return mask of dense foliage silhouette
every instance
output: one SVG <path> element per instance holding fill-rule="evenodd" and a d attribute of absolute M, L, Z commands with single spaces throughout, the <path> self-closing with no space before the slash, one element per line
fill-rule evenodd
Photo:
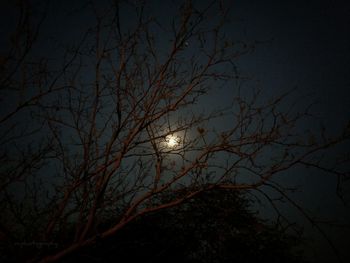
<path fill-rule="evenodd" d="M 188 200 L 182 205 L 146 215 L 136 220 L 114 237 L 100 242 L 98 240 L 95 245 L 80 252 L 65 260 L 67 262 L 81 261 L 86 262 L 196 262 L 302 262 L 302 257 L 294 250 L 301 241 L 299 236 L 286 233 L 281 228 L 259 219 L 258 215 L 250 210 L 251 202 L 241 195 L 231 191 L 221 190 L 213 190 Z"/>

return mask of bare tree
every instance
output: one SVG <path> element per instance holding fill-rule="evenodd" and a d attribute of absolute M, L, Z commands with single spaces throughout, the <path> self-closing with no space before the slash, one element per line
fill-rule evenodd
<path fill-rule="evenodd" d="M 106 11 L 90 4 L 95 13 L 96 25 L 87 30 L 82 41 L 75 47 L 67 50 L 62 69 L 54 74 L 44 73 L 45 81 L 38 72 L 33 74 L 34 83 L 25 71 L 44 67 L 43 63 L 25 68 L 24 58 L 16 60 L 16 68 L 1 78 L 6 95 L 8 87 L 13 87 L 12 79 L 21 79 L 14 90 L 18 94 L 27 89 L 30 95 L 1 117 L 1 130 L 22 140 L 35 127 L 39 130 L 33 138 L 35 150 L 30 149 L 31 142 L 24 140 L 18 148 L 22 156 L 13 166 L 10 160 L 14 138 L 2 143 L 5 147 L 1 150 L 2 178 L 8 177 L 1 182 L 4 199 L 3 209 L 11 220 L 2 220 L 0 227 L 13 236 L 17 224 L 29 229 L 35 217 L 39 223 L 31 234 L 33 239 L 49 242 L 66 241 L 48 255 L 38 255 L 42 262 L 55 261 L 99 240 L 115 234 L 132 220 L 144 214 L 174 206 L 205 191 L 220 188 L 260 193 L 274 204 L 266 189 L 271 188 L 299 208 L 289 197 L 286 189 L 274 180 L 280 173 L 299 165 L 311 166 L 326 171 L 342 180 L 347 174 L 340 165 L 323 166 L 321 153 L 349 139 L 348 129 L 333 137 L 329 137 L 323 132 L 319 134 L 300 134 L 299 122 L 310 115 L 308 106 L 301 111 L 288 99 L 293 93 L 286 93 L 265 102 L 260 90 L 241 90 L 242 76 L 237 72 L 235 61 L 254 47 L 247 43 L 229 40 L 223 27 L 227 21 L 228 10 L 222 1 L 214 1 L 207 6 L 195 7 L 191 1 L 185 1 L 179 10 L 179 15 L 167 23 L 145 15 L 148 6 L 116 1 Z M 211 106 L 200 104 L 200 99 L 223 86 L 231 88 L 231 104 L 211 112 L 202 110 Z M 34 104 L 36 108 L 32 115 L 40 126 L 25 125 L 30 129 L 18 135 L 11 134 L 13 129 L 6 123 L 19 112 L 29 113 Z M 19 197 L 10 190 L 17 184 L 24 185 L 25 198 L 31 204 L 19 211 L 16 202 Z M 133 11 L 133 18 L 128 23 L 122 18 L 124 9 Z M 171 199 L 162 198 L 163 193 L 174 192 Z M 101 226 L 106 219 L 112 219 L 113 225 Z M 217 124 L 224 121 L 228 124 L 220 131 Z M 22 66 L 25 77 L 20 77 L 18 72 Z M 312 222 L 312 218 L 300 208 L 301 212 Z M 23 221 L 24 215 L 32 220 Z M 19 30 L 26 27 L 19 24 Z M 8 63 L 6 58 L 2 68 Z"/>

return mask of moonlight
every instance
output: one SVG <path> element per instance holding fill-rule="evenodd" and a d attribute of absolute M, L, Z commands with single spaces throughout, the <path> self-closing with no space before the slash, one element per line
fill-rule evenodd
<path fill-rule="evenodd" d="M 165 137 L 166 146 L 169 148 L 176 148 L 180 143 L 180 138 L 178 136 L 174 135 L 169 135 Z"/>

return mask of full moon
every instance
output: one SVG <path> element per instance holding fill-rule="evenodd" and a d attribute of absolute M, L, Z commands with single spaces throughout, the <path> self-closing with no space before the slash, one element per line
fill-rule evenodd
<path fill-rule="evenodd" d="M 172 148 L 174 148 L 179 145 L 180 141 L 180 138 L 177 136 L 172 135 L 168 135 L 165 140 L 167 145 L 167 147 Z"/>

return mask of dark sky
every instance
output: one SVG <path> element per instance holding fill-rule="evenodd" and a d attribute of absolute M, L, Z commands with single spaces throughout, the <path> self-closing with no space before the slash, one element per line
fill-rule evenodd
<path fill-rule="evenodd" d="M 273 90 L 295 86 L 307 91 L 313 92 L 323 106 L 318 109 L 336 125 L 349 115 L 349 87 L 350 83 L 348 75 L 350 59 L 350 37 L 349 33 L 350 17 L 350 4 L 340 1 L 237 1 L 237 15 L 241 20 L 248 38 L 262 40 L 274 39 L 271 44 L 261 45 L 253 55 L 248 63 L 249 70 L 254 72 L 263 82 Z"/>
<path fill-rule="evenodd" d="M 233 11 L 233 17 L 237 18 L 241 32 L 249 39 L 254 39 L 263 41 L 271 39 L 273 41 L 258 45 L 254 53 L 242 59 L 241 66 L 260 81 L 263 88 L 272 94 L 276 94 L 282 90 L 296 87 L 300 93 L 313 93 L 312 100 L 317 101 L 313 112 L 323 120 L 330 132 L 334 133 L 338 132 L 350 118 L 350 78 L 349 74 L 350 66 L 350 3 L 345 1 L 247 1 L 235 1 L 237 9 Z M 298 169 L 286 174 L 284 181 L 294 185 L 300 185 L 301 189 L 296 196 L 300 204 L 308 209 L 311 214 L 332 220 L 339 220 L 343 223 L 350 222 L 350 216 L 349 209 L 341 205 L 334 193 L 335 181 L 321 172 L 304 169 Z M 332 262 L 332 253 L 313 228 L 305 224 L 306 230 L 316 241 L 317 247 L 313 254 L 317 261 Z M 343 255 L 350 261 L 347 245 L 350 241 L 348 230 L 334 228 L 326 228 L 328 232 Z M 314 123 L 305 123 L 305 129 L 309 128 L 318 129 L 316 122 Z M 300 218 L 295 210 L 288 210 L 288 214 L 296 218 Z"/>
<path fill-rule="evenodd" d="M 333 0 L 288 1 L 266 0 L 232 0 L 231 14 L 232 24 L 226 28 L 228 36 L 249 41 L 258 41 L 255 51 L 239 59 L 238 65 L 241 72 L 251 77 L 252 81 L 246 85 L 260 85 L 266 97 L 279 94 L 294 87 L 302 94 L 313 94 L 312 100 L 318 102 L 314 107 L 315 114 L 323 119 L 328 130 L 332 133 L 338 132 L 350 118 L 350 2 Z M 318 172 L 302 169 L 296 169 L 283 176 L 284 182 L 291 185 L 301 185 L 300 192 L 294 197 L 312 213 L 332 220 L 339 219 L 343 222 L 350 221 L 350 214 L 347 208 L 341 206 L 335 195 L 335 181 Z M 68 1 L 52 1 L 47 22 L 42 31 L 63 42 L 80 36 L 80 28 L 90 24 L 92 20 L 88 13 L 79 11 L 83 1 L 74 1 L 74 5 Z M 328 231 L 338 247 L 350 263 L 350 256 L 345 245 L 350 243 L 350 231 L 332 229 Z M 168 1 L 150 1 L 152 12 L 164 16 L 172 16 L 172 9 L 168 7 Z M 333 256 L 331 250 L 321 240 L 316 247 L 314 256 L 326 262 Z M 320 239 L 319 235 L 311 228 L 305 222 L 295 210 L 285 209 L 288 215 L 305 224 L 308 234 L 313 234 L 312 238 Z M 7 9 L 3 9 L 1 17 L 1 25 L 0 30 L 6 32 L 7 25 L 13 19 Z M 227 96 L 225 89 L 221 92 L 210 98 L 211 103 L 219 105 L 226 100 Z M 55 56 L 51 44 L 42 43 L 42 51 Z M 305 128 L 319 129 L 316 123 L 305 123 Z M 68 19 L 62 14 L 68 14 Z M 1 43 L 1 48 L 7 44 Z"/>

